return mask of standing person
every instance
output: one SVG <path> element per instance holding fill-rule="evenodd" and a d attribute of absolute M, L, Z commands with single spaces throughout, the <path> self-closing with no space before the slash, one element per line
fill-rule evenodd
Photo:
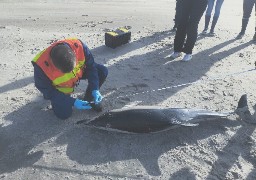
<path fill-rule="evenodd" d="M 192 59 L 192 51 L 196 41 L 198 33 L 198 25 L 201 18 L 206 8 L 207 4 L 207 0 L 178 0 L 178 6 L 180 7 L 181 17 L 180 21 L 178 25 L 174 41 L 174 51 L 171 55 L 171 58 L 174 59 L 181 56 L 183 51 L 185 54 L 182 60 L 184 61 L 188 61 Z M 185 41 L 186 38 L 186 43 Z"/>
<path fill-rule="evenodd" d="M 249 19 L 251 15 L 254 4 L 255 6 L 255 14 L 256 12 L 256 0 L 244 0 L 243 3 L 243 12 L 242 25 L 241 30 L 237 37 L 235 38 L 237 39 L 241 39 L 245 34 L 246 29 L 249 21 Z M 254 40 L 256 40 L 256 27 L 255 29 L 255 33 L 253 39 Z"/>
<path fill-rule="evenodd" d="M 205 20 L 205 26 L 203 31 L 202 34 L 206 35 L 207 33 L 208 28 L 211 17 L 211 15 L 213 8 L 215 2 L 215 10 L 214 15 L 212 21 L 211 28 L 209 34 L 209 36 L 213 36 L 215 35 L 214 30 L 215 26 L 217 23 L 220 13 L 221 8 L 224 1 L 225 0 L 208 0 L 207 11 L 206 9 Z"/>
<path fill-rule="evenodd" d="M 171 31 L 174 32 L 176 32 L 178 24 L 180 20 L 181 16 L 181 11 L 179 5 L 180 3 L 177 2 L 180 0 L 176 0 L 175 14 L 175 18 L 173 19 L 174 21 L 174 25 Z"/>
<path fill-rule="evenodd" d="M 72 109 L 73 105 L 76 109 L 85 110 L 93 108 L 99 111 L 102 109 L 101 104 L 102 97 L 99 91 L 99 89 L 107 77 L 108 71 L 105 66 L 95 63 L 93 56 L 87 46 L 83 42 L 78 39 L 66 39 L 54 43 L 50 46 L 36 55 L 32 61 L 34 68 L 34 79 L 36 88 L 43 94 L 44 98 L 50 100 L 54 114 L 61 119 L 66 119 L 70 117 L 72 113 Z M 74 92 L 74 87 L 78 85 L 80 79 L 88 79 L 88 86 L 83 100 L 71 97 L 70 94 Z M 90 102 L 94 100 L 94 104 Z"/>

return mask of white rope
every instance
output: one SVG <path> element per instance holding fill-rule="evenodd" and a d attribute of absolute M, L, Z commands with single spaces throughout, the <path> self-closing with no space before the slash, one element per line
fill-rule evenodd
<path fill-rule="evenodd" d="M 232 76 L 242 74 L 249 72 L 255 71 L 256 69 L 254 68 L 252 69 L 251 69 L 239 72 L 227 74 L 222 76 L 209 78 L 206 80 L 199 80 L 192 82 L 185 83 L 171 86 L 161 88 L 157 89 L 144 91 L 142 92 L 138 92 L 134 93 L 121 96 L 116 97 L 117 99 L 127 97 L 134 96 L 136 95 L 149 93 L 159 91 L 170 89 L 186 86 L 194 84 L 203 83 L 207 83 L 209 81 L 216 80 L 220 80 L 224 79 L 229 76 Z"/>

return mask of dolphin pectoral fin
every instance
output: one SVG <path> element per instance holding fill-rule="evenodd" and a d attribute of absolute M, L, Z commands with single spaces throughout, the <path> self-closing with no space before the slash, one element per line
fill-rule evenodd
<path fill-rule="evenodd" d="M 194 127 L 199 125 L 199 124 L 185 123 L 183 124 L 179 124 L 183 126 Z"/>

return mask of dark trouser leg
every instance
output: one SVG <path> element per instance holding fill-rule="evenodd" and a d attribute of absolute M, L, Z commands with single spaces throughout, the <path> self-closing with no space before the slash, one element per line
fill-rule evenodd
<path fill-rule="evenodd" d="M 218 20 L 219 16 L 217 17 L 213 17 L 212 23 L 210 31 L 210 33 L 213 33 L 215 28 L 215 26 Z"/>
<path fill-rule="evenodd" d="M 207 4 L 207 0 L 189 0 L 193 2 L 191 8 L 190 6 L 191 10 L 189 20 L 186 31 L 187 35 L 187 39 L 183 49 L 183 52 L 187 54 L 192 54 L 192 51 L 196 41 L 198 33 L 198 25 L 201 18 L 206 8 Z"/>
<path fill-rule="evenodd" d="M 245 35 L 245 31 L 249 20 L 249 18 L 245 19 L 242 19 L 242 27 L 240 32 L 236 38 L 236 39 L 240 39 Z"/>
<path fill-rule="evenodd" d="M 102 65 L 98 64 L 96 64 L 97 72 L 98 72 L 99 82 L 99 89 L 102 86 L 105 81 L 106 78 L 108 74 L 108 71 L 106 67 Z M 88 101 L 89 102 L 93 101 L 92 90 L 89 86 L 88 84 L 88 86 L 85 93 L 84 100 Z M 85 76 L 83 76 L 82 79 L 87 79 L 87 77 Z"/>
<path fill-rule="evenodd" d="M 244 0 L 243 5 L 243 14 L 242 25 L 241 32 L 238 34 L 245 34 L 245 33 L 249 19 L 251 15 L 253 7 L 255 3 L 255 0 Z"/>
<path fill-rule="evenodd" d="M 181 6 L 181 0 L 176 0 L 176 6 L 175 11 L 176 9 L 175 13 L 175 17 L 174 22 L 175 23 L 174 28 L 177 28 L 178 25 L 181 20 L 182 13 Z"/>
<path fill-rule="evenodd" d="M 215 7 L 215 11 L 213 19 L 211 28 L 210 32 L 213 33 L 215 28 L 215 26 L 218 20 L 220 13 L 221 8 L 224 1 L 225 0 L 217 0 Z"/>
<path fill-rule="evenodd" d="M 180 10 L 182 13 L 180 21 L 178 25 L 174 41 L 174 51 L 176 52 L 180 52 L 182 51 L 186 36 L 187 22 L 188 24 L 189 15 L 191 10 L 190 7 L 192 3 L 191 0 L 180 0 L 178 1 Z"/>
<path fill-rule="evenodd" d="M 205 22 L 204 31 L 207 31 L 209 24 L 211 16 L 205 16 Z"/>
<path fill-rule="evenodd" d="M 57 103 L 51 102 L 52 108 L 55 115 L 59 118 L 64 120 L 65 119 L 69 118 L 72 114 L 72 106 L 68 106 L 64 103 L 59 102 Z"/>
<path fill-rule="evenodd" d="M 249 21 L 248 17 L 247 19 L 242 19 L 242 26 L 241 30 L 239 34 L 245 34 L 246 29 Z"/>
<path fill-rule="evenodd" d="M 205 24 L 204 31 L 207 31 L 208 29 L 209 24 L 211 16 L 211 15 L 213 8 L 214 4 L 214 0 L 208 0 L 207 7 L 205 15 Z"/>

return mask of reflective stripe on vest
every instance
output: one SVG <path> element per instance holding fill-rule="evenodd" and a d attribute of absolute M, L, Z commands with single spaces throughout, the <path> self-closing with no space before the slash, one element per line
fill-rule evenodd
<path fill-rule="evenodd" d="M 66 94 L 72 93 L 74 91 L 74 87 L 77 81 L 82 77 L 85 60 L 84 52 L 82 43 L 77 39 L 68 39 L 60 41 L 59 41 L 53 44 L 49 47 L 36 55 L 32 62 L 37 64 L 44 72 L 47 76 L 52 82 L 53 86 L 58 90 Z M 63 73 L 54 66 L 51 60 L 50 55 L 51 49 L 55 46 L 61 43 L 65 43 L 69 45 L 75 54 L 76 56 L 76 65 L 74 69 L 71 72 L 67 73 Z"/>

